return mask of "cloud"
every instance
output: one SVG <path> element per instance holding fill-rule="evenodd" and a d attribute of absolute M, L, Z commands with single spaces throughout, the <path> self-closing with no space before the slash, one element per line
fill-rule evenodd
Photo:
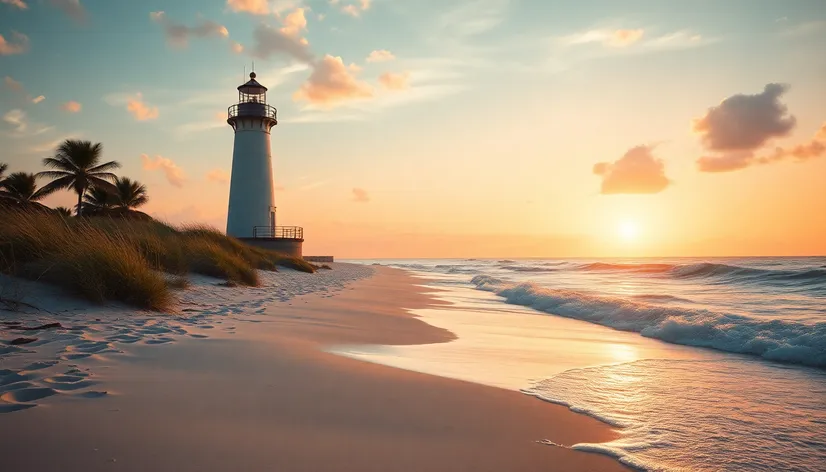
<path fill-rule="evenodd" d="M 353 74 L 352 70 L 345 66 L 341 58 L 327 55 L 322 59 L 313 65 L 314 70 L 308 79 L 292 97 L 297 101 L 306 101 L 313 105 L 329 108 L 347 101 L 372 97 L 373 93 L 372 88 L 369 84 L 358 80 Z"/>
<path fill-rule="evenodd" d="M 50 152 L 55 151 L 58 146 L 65 141 L 69 139 L 80 139 L 81 135 L 78 133 L 72 133 L 63 136 L 57 139 L 45 142 L 33 146 L 28 150 L 33 153 L 39 153 Z"/>
<path fill-rule="evenodd" d="M 12 31 L 10 40 L 8 40 L 0 33 L 0 56 L 7 55 L 21 54 L 29 50 L 29 38 L 24 34 L 14 31 Z"/>
<path fill-rule="evenodd" d="M 353 201 L 361 203 L 366 203 L 370 201 L 369 195 L 367 191 L 361 188 L 353 188 L 352 191 Z"/>
<path fill-rule="evenodd" d="M 705 172 L 727 172 L 746 168 L 753 165 L 765 165 L 789 160 L 800 163 L 826 155 L 826 124 L 824 124 L 815 134 L 809 142 L 790 147 L 777 147 L 769 154 L 758 156 L 751 150 L 734 151 L 712 156 L 702 156 L 697 162 L 699 170 Z"/>
<path fill-rule="evenodd" d="M 243 53 L 244 49 L 244 47 L 241 43 L 234 41 L 232 41 L 230 45 L 231 49 L 234 53 L 239 54 Z"/>
<path fill-rule="evenodd" d="M 256 15 L 266 15 L 270 13 L 269 3 L 268 0 L 227 0 L 226 3 L 228 8 L 235 12 L 244 12 Z"/>
<path fill-rule="evenodd" d="M 12 126 L 15 132 L 20 133 L 25 132 L 28 127 L 28 125 L 25 112 L 19 109 L 13 109 L 3 115 L 3 121 Z"/>
<path fill-rule="evenodd" d="M 339 8 L 341 12 L 350 16 L 355 17 L 359 17 L 361 13 L 369 9 L 371 5 L 371 0 L 359 0 L 356 2 L 343 2 L 340 0 L 330 0 L 329 3 L 334 6 Z"/>
<path fill-rule="evenodd" d="M 85 20 L 86 16 L 86 12 L 80 1 L 81 0 L 51 0 L 52 5 L 60 9 L 71 18 L 79 22 Z"/>
<path fill-rule="evenodd" d="M 140 93 L 136 95 L 128 98 L 126 103 L 128 111 L 139 121 L 144 121 L 158 118 L 159 112 L 157 107 L 148 105 L 144 102 Z"/>
<path fill-rule="evenodd" d="M 170 21 L 164 11 L 150 12 L 150 19 L 156 22 L 163 27 L 168 43 L 177 47 L 187 47 L 190 37 L 201 38 L 227 38 L 229 33 L 226 27 L 210 20 L 201 20 L 199 24 L 192 27 Z"/>
<path fill-rule="evenodd" d="M 636 43 L 644 36 L 644 29 L 620 29 L 613 32 L 608 42 L 609 45 L 617 47 L 624 47 Z"/>
<path fill-rule="evenodd" d="M 24 89 L 22 83 L 19 82 L 8 76 L 4 76 L 4 83 L 6 87 L 14 91 L 18 92 L 22 92 Z"/>
<path fill-rule="evenodd" d="M 159 170 L 163 171 L 168 182 L 172 185 L 179 188 L 183 187 L 186 181 L 186 177 L 182 169 L 170 159 L 158 155 L 153 159 L 146 154 L 142 154 L 141 157 L 142 165 L 143 169 L 150 171 Z"/>
<path fill-rule="evenodd" d="M 258 58 L 267 59 L 274 55 L 282 53 L 302 62 L 309 63 L 315 58 L 309 48 L 309 42 L 300 35 L 306 28 L 306 19 L 303 8 L 298 8 L 290 14 L 286 15 L 279 29 L 263 23 L 258 25 L 253 32 L 254 44 L 252 48 L 252 54 Z"/>
<path fill-rule="evenodd" d="M 376 62 L 382 62 L 391 61 L 395 59 L 394 54 L 387 50 L 375 50 L 370 53 L 366 59 L 366 61 L 371 63 Z"/>
<path fill-rule="evenodd" d="M 10 5 L 24 10 L 28 8 L 28 5 L 22 0 L 0 0 L 0 3 L 8 4 Z"/>
<path fill-rule="evenodd" d="M 445 11 L 436 19 L 436 27 L 452 37 L 466 37 L 480 35 L 496 28 L 507 16 L 506 11 L 510 5 L 510 0 L 474 0 L 465 2 L 454 2 L 453 8 Z"/>
<path fill-rule="evenodd" d="M 643 28 L 636 29 L 591 29 L 556 38 L 555 42 L 562 47 L 568 47 L 588 45 L 600 45 L 612 49 L 616 53 L 620 51 L 633 52 L 654 52 L 658 51 L 688 49 L 707 45 L 718 41 L 712 38 L 706 38 L 699 34 L 686 30 L 682 30 L 656 36 L 649 36 Z"/>
<path fill-rule="evenodd" d="M 62 109 L 70 113 L 76 113 L 80 112 L 82 108 L 82 104 L 76 101 L 68 101 L 61 106 Z"/>
<path fill-rule="evenodd" d="M 389 90 L 402 90 L 409 87 L 409 72 L 399 73 L 394 73 L 389 72 L 382 74 L 379 78 L 379 83 L 385 88 Z"/>
<path fill-rule="evenodd" d="M 666 177 L 663 161 L 654 157 L 650 146 L 638 146 L 631 149 L 621 158 L 614 162 L 601 162 L 594 165 L 593 173 L 602 177 L 601 194 L 651 194 L 658 193 L 666 189 L 671 181 Z"/>
<path fill-rule="evenodd" d="M 702 143 L 706 149 L 718 154 L 705 156 L 698 160 L 699 170 L 707 172 L 719 172 L 740 169 L 748 166 L 754 162 L 753 154 L 772 139 L 788 136 L 796 126 L 796 118 L 788 114 L 787 106 L 780 101 L 781 96 L 789 89 L 787 85 L 772 83 L 766 85 L 761 93 L 752 95 L 738 94 L 725 99 L 719 105 L 709 108 L 704 116 L 693 121 L 693 130 L 700 135 Z"/>
<path fill-rule="evenodd" d="M 780 32 L 780 36 L 795 37 L 806 36 L 815 34 L 826 31 L 826 20 L 818 20 L 805 22 L 787 27 Z M 788 23 L 788 21 L 784 21 L 783 23 Z"/>
<path fill-rule="evenodd" d="M 31 100 L 34 104 L 38 104 L 44 100 L 45 100 L 46 97 L 44 95 L 40 95 L 38 96 L 31 99 Z"/>
<path fill-rule="evenodd" d="M 230 175 L 225 171 L 221 169 L 213 169 L 207 173 L 206 178 L 207 180 L 212 182 L 224 184 L 228 183 L 230 179 Z"/>

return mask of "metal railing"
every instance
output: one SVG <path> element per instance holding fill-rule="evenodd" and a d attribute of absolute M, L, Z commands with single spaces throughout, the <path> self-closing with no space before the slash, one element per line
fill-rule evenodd
<path fill-rule="evenodd" d="M 243 102 L 230 106 L 228 109 L 228 119 L 239 117 L 265 117 L 277 121 L 277 111 L 275 107 L 264 103 L 247 102 Z"/>
<path fill-rule="evenodd" d="M 278 226 L 274 227 L 270 226 L 255 226 L 253 229 L 253 238 L 285 239 L 303 239 L 303 228 L 295 226 Z"/>

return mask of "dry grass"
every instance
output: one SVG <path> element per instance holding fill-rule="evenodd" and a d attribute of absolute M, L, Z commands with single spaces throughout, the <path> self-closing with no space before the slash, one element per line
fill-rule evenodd
<path fill-rule="evenodd" d="M 1 210 L 0 216 L 0 271 L 56 284 L 94 301 L 119 300 L 139 307 L 159 310 L 168 307 L 172 300 L 170 288 L 180 288 L 179 277 L 167 280 L 160 271 L 179 276 L 193 272 L 223 279 L 237 285 L 258 285 L 257 269 L 275 270 L 278 265 L 313 273 L 314 267 L 301 259 L 288 257 L 278 253 L 248 246 L 213 229 L 205 227 L 187 227 L 180 229 L 155 221 L 139 221 L 103 218 L 67 219 L 54 215 L 13 210 Z"/>

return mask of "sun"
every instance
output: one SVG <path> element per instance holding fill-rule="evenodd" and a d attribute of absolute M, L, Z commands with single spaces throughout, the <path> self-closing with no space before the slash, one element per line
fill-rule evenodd
<path fill-rule="evenodd" d="M 637 239 L 640 233 L 640 229 L 638 224 L 633 221 L 624 221 L 619 224 L 618 229 L 618 233 L 621 238 L 627 241 L 632 241 Z"/>

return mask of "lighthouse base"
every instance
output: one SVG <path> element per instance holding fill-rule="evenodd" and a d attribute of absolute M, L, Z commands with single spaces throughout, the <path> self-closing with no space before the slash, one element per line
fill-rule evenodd
<path fill-rule="evenodd" d="M 267 238 L 258 237 L 254 238 L 237 238 L 249 245 L 278 252 L 290 257 L 302 257 L 302 248 L 304 239 L 292 238 Z"/>

